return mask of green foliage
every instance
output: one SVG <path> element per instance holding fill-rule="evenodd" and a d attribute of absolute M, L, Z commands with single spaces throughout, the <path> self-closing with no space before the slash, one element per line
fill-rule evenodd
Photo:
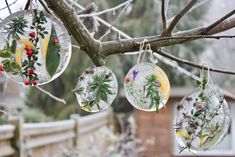
<path fill-rule="evenodd" d="M 149 109 L 150 109 L 154 106 L 156 106 L 156 112 L 160 111 L 159 110 L 160 100 L 161 98 L 159 92 L 159 83 L 155 75 L 153 74 L 149 74 L 151 75 L 147 76 L 146 81 L 146 85 L 145 85 L 147 93 L 146 91 L 146 97 L 149 98 L 150 98 L 151 102 L 150 100 L 150 104 Z"/>
<path fill-rule="evenodd" d="M 7 25 L 6 29 L 8 33 L 8 37 L 6 38 L 10 39 L 11 37 L 15 39 L 19 39 L 19 35 L 23 35 L 25 30 L 24 30 L 27 26 L 28 21 L 23 17 L 25 16 L 20 16 L 16 18 L 15 18 Z"/>
<path fill-rule="evenodd" d="M 58 40 L 58 38 L 55 28 L 55 27 L 52 23 L 51 32 L 48 48 L 47 50 L 46 61 L 46 66 L 47 70 L 51 77 L 52 76 L 55 74 L 55 73 L 59 65 L 60 61 L 60 45 L 58 44 L 54 44 L 54 41 L 55 39 Z"/>
<path fill-rule="evenodd" d="M 17 43 L 16 45 L 16 40 L 13 40 L 11 45 L 8 43 L 5 45 L 3 50 L 0 50 L 0 57 L 4 58 L 5 59 L 0 62 L 4 65 L 3 66 L 5 71 L 9 73 L 12 73 L 14 75 L 21 74 L 21 68 L 17 63 L 15 59 L 15 56 L 14 55 L 16 51 Z"/>
<path fill-rule="evenodd" d="M 88 92 L 95 92 L 94 98 L 93 96 L 87 99 L 83 104 L 85 104 L 85 105 L 81 107 L 84 108 L 89 111 L 95 105 L 97 106 L 98 110 L 101 110 L 101 107 L 99 105 L 100 101 L 102 101 L 107 102 L 108 98 L 108 94 L 109 95 L 113 94 L 111 90 L 111 86 L 108 84 L 112 81 L 109 77 L 111 76 L 107 74 L 106 75 L 104 71 L 103 73 L 99 74 L 101 75 L 98 74 L 93 77 L 93 81 L 88 88 L 91 90 Z"/>

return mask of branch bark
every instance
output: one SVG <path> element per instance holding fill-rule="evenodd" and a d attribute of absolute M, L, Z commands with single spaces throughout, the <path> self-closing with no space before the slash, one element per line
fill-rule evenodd
<path fill-rule="evenodd" d="M 140 42 L 146 39 L 149 41 L 153 41 L 155 42 L 151 42 L 151 48 L 156 52 L 159 48 L 173 45 L 180 44 L 198 39 L 200 35 L 203 35 L 204 31 L 207 27 L 200 27 L 195 29 L 194 29 L 181 32 L 182 33 L 177 33 L 167 39 L 167 37 L 163 37 L 159 35 L 153 36 L 140 37 L 131 39 L 127 39 L 119 41 L 112 41 L 102 42 L 101 46 L 103 55 L 107 56 L 115 54 L 119 54 L 129 52 L 134 52 L 139 50 L 139 46 Z M 225 31 L 234 27 L 235 27 L 235 18 L 231 18 L 230 20 L 227 20 L 221 23 L 207 33 L 211 35 L 216 34 Z M 195 38 L 189 39 L 187 37 L 193 36 L 197 36 Z M 183 37 L 186 36 L 185 38 Z"/>
<path fill-rule="evenodd" d="M 57 1 L 51 0 L 45 0 L 45 1 L 50 9 L 51 8 L 54 12 L 60 19 L 63 23 L 67 29 L 78 43 L 80 47 L 80 49 L 86 52 L 89 56 L 95 65 L 99 66 L 104 64 L 104 60 L 103 59 L 102 54 L 99 53 L 100 43 L 100 42 L 94 39 L 78 17 L 75 11 L 72 7 L 70 7 L 68 3 L 63 0 L 55 0 Z"/>
<path fill-rule="evenodd" d="M 166 10 L 166 1 L 164 0 L 162 0 L 161 9 L 161 13 L 163 25 L 163 30 L 164 32 L 167 28 L 167 23 Z"/>
<path fill-rule="evenodd" d="M 172 55 L 171 54 L 166 52 L 162 50 L 160 50 L 156 53 L 160 54 L 160 55 L 175 61 L 179 63 L 182 63 L 199 69 L 205 68 L 203 69 L 207 70 L 209 69 L 211 71 L 221 73 L 235 75 L 235 72 L 227 70 L 212 68 L 208 68 L 207 66 L 203 66 L 189 61 L 188 60 L 182 59 Z"/>
<path fill-rule="evenodd" d="M 186 7 L 182 9 L 174 18 L 167 29 L 166 30 L 162 32 L 162 36 L 171 36 L 174 29 L 178 23 L 187 12 L 189 12 L 189 10 L 199 1 L 197 0 L 192 0 L 185 6 Z"/>

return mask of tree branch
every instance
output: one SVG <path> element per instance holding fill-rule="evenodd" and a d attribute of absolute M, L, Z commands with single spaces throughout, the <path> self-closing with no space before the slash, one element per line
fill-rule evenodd
<path fill-rule="evenodd" d="M 174 29 L 183 16 L 188 12 L 189 12 L 189 10 L 199 1 L 197 0 L 192 0 L 185 6 L 186 7 L 182 9 L 174 18 L 167 29 L 166 30 L 162 32 L 162 36 L 171 36 L 172 33 Z"/>
<path fill-rule="evenodd" d="M 6 5 L 10 14 L 12 14 L 10 7 L 7 0 L 5 0 Z"/>
<path fill-rule="evenodd" d="M 85 17 L 98 16 L 106 13 L 115 11 L 123 7 L 124 7 L 132 2 L 134 0 L 129 0 L 125 1 L 125 2 L 118 5 L 112 8 L 106 9 L 102 11 L 94 13 L 82 14 L 77 17 Z"/>
<path fill-rule="evenodd" d="M 203 69 L 208 70 L 208 67 L 210 71 L 221 73 L 229 74 L 234 75 L 235 75 L 235 72 L 234 71 L 222 70 L 223 69 L 209 68 L 209 67 L 200 65 L 189 61 L 187 60 L 182 59 L 172 55 L 162 50 L 158 50 L 160 51 L 157 51 L 157 53 L 165 57 L 175 61 L 181 63 L 194 67 L 200 69 L 205 68 Z"/>
<path fill-rule="evenodd" d="M 204 31 L 207 27 L 201 27 L 195 29 L 184 31 L 179 33 L 175 33 L 172 37 L 167 38 L 165 37 L 161 37 L 160 35 L 152 36 L 141 37 L 130 39 L 126 39 L 119 41 L 112 41 L 102 42 L 102 52 L 104 56 L 108 56 L 110 55 L 123 53 L 130 52 L 134 52 L 139 50 L 139 45 L 145 38 L 149 41 L 153 41 L 155 42 L 151 42 L 151 48 L 155 51 L 157 51 L 160 47 L 164 47 L 173 45 L 180 44 L 194 40 L 199 39 L 200 35 L 202 35 Z M 208 32 L 210 35 L 219 33 L 235 27 L 235 18 L 232 18 L 232 19 L 224 21 L 215 27 L 210 31 Z M 215 38 L 213 37 L 209 37 L 208 35 L 208 38 Z M 192 39 L 190 41 L 188 38 Z M 191 36 L 195 37 L 190 38 Z M 185 37 L 182 36 L 187 36 Z"/>
<path fill-rule="evenodd" d="M 206 34 L 211 31 L 211 30 L 217 26 L 230 17 L 235 14 L 235 10 L 233 10 L 227 14 L 215 22 L 210 25 L 206 28 L 205 29 L 203 33 Z"/>
<path fill-rule="evenodd" d="M 63 0 L 56 0 L 58 1 L 50 0 L 45 0 L 45 1 L 50 9 L 51 8 L 54 12 L 60 19 L 64 24 L 67 29 L 72 35 L 78 43 L 81 49 L 87 53 L 95 65 L 100 66 L 98 65 L 103 65 L 104 63 L 102 55 L 99 52 L 100 43 L 93 38 L 81 21 L 78 17 L 75 11 L 72 7 L 70 7 L 68 3 Z"/>
<path fill-rule="evenodd" d="M 15 1 L 9 4 L 9 5 L 2 8 L 0 8 L 0 10 L 4 10 L 5 9 L 9 7 L 7 6 L 11 7 L 10 6 L 15 4 L 18 0 L 15 0 Z"/>
<path fill-rule="evenodd" d="M 161 9 L 161 13 L 163 25 L 163 31 L 167 29 L 167 23 L 166 10 L 166 5 L 165 0 L 162 0 Z"/>

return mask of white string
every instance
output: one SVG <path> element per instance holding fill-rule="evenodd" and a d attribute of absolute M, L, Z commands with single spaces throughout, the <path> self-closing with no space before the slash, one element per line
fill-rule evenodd
<path fill-rule="evenodd" d="M 140 46 L 139 55 L 137 60 L 137 64 L 138 64 L 144 60 L 142 59 L 141 61 L 141 57 L 144 52 L 145 52 L 144 48 L 145 44 L 146 41 L 147 43 L 147 39 L 144 39 L 141 43 L 140 41 Z M 145 55 L 144 54 L 144 56 L 145 56 Z M 144 58 L 144 57 L 143 56 L 143 58 Z"/>

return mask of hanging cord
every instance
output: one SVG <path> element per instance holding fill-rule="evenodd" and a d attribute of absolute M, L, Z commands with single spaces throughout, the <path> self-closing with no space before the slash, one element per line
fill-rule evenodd
<path fill-rule="evenodd" d="M 12 12 L 9 5 L 7 0 L 5 0 L 6 5 L 10 14 L 12 14 Z"/>
<path fill-rule="evenodd" d="M 140 46 L 139 53 L 137 61 L 137 64 L 141 63 L 145 57 L 146 52 L 146 48 L 144 51 L 145 42 L 147 42 L 147 39 L 144 39 L 141 43 L 140 41 Z M 141 60 L 141 57 L 144 52 L 144 55 Z"/>
<path fill-rule="evenodd" d="M 138 57 L 137 64 L 138 64 L 144 61 L 147 51 L 149 54 L 149 58 L 152 63 L 157 64 L 158 62 L 157 58 L 155 58 L 153 53 L 154 53 L 152 49 L 151 50 L 151 45 L 149 44 L 147 44 L 144 50 L 145 43 L 147 42 L 147 39 L 144 39 L 140 44 L 139 56 Z M 142 55 L 143 53 L 143 57 L 141 57 Z"/>
<path fill-rule="evenodd" d="M 149 58 L 152 63 L 157 64 L 158 63 L 158 59 L 154 57 L 154 54 L 152 53 L 154 53 L 152 49 L 151 50 L 151 45 L 149 44 L 147 44 L 146 48 L 147 50 L 150 54 Z"/>

